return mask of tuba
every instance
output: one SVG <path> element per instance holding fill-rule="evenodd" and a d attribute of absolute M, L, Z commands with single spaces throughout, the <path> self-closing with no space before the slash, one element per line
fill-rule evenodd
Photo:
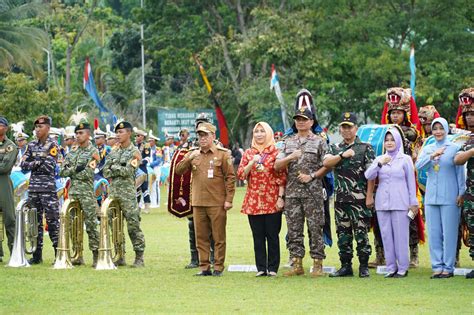
<path fill-rule="evenodd" d="M 68 269 L 72 268 L 72 261 L 81 261 L 83 257 L 84 212 L 78 200 L 72 199 L 67 199 L 61 208 L 60 213 L 60 222 L 59 237 L 57 251 L 57 255 L 53 269 Z"/>
<path fill-rule="evenodd" d="M 99 251 L 96 270 L 107 270 L 116 269 L 114 262 L 124 257 L 124 222 L 123 213 L 117 200 L 109 196 L 102 204 L 100 211 L 100 228 Z M 111 240 L 113 245 L 113 250 L 111 246 Z M 111 229 L 111 237 L 109 232 Z"/>
<path fill-rule="evenodd" d="M 10 260 L 8 264 L 9 267 L 28 267 L 30 266 L 24 253 L 31 254 L 35 251 L 37 246 L 38 224 L 37 212 L 35 208 L 30 208 L 25 198 L 17 204 L 16 211 L 16 219 L 14 243 Z"/>

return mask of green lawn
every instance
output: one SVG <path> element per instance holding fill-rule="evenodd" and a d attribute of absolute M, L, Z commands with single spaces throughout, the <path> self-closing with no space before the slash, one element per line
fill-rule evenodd
<path fill-rule="evenodd" d="M 90 268 L 91 252 L 85 252 L 87 266 L 66 270 L 52 270 L 50 264 L 53 258 L 53 251 L 47 238 L 44 252 L 45 264 L 22 269 L 0 268 L 0 314 L 22 313 L 66 313 L 83 314 L 95 312 L 100 313 L 224 313 L 233 312 L 256 313 L 400 313 L 474 313 L 474 282 L 460 277 L 444 280 L 430 280 L 428 246 L 421 246 L 420 268 L 411 271 L 406 279 L 385 279 L 371 270 L 371 277 L 367 279 L 351 278 L 334 279 L 329 277 L 313 279 L 307 275 L 294 278 L 255 278 L 253 273 L 235 273 L 225 272 L 223 277 L 192 277 L 196 270 L 185 270 L 184 266 L 189 262 L 187 219 L 180 220 L 168 214 L 163 204 L 162 207 L 143 217 L 142 223 L 147 245 L 145 256 L 146 269 L 123 267 L 114 271 L 97 271 Z M 246 216 L 239 213 L 245 189 L 239 188 L 236 196 L 235 207 L 229 212 L 227 232 L 227 255 L 226 264 L 253 264 L 254 260 L 251 234 Z M 326 266 L 338 266 L 337 247 L 327 248 Z M 462 267 L 473 267 L 474 263 L 469 258 L 467 249 L 463 246 L 461 261 Z M 286 262 L 288 255 L 285 249 L 284 238 L 287 229 L 284 225 L 281 235 L 282 266 Z M 133 252 L 129 246 L 127 260 L 130 265 L 133 261 Z M 305 257 L 305 269 L 310 268 L 310 258 Z M 355 270 L 359 264 L 355 261 Z"/>

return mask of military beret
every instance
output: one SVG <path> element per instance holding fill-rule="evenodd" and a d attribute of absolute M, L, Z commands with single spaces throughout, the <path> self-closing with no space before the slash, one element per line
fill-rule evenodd
<path fill-rule="evenodd" d="M 117 124 L 115 127 L 114 131 L 116 132 L 121 129 L 131 129 L 132 131 L 133 127 L 132 124 L 126 121 L 122 121 L 118 123 Z"/>
<path fill-rule="evenodd" d="M 41 124 L 46 124 L 51 126 L 51 118 L 45 115 L 40 115 L 42 116 L 37 117 L 35 121 L 34 120 L 34 125 Z"/>
<path fill-rule="evenodd" d="M 5 125 L 3 126 L 8 127 L 9 125 L 8 121 L 5 117 L 1 116 L 0 117 L 0 124 Z"/>
<path fill-rule="evenodd" d="M 91 128 L 90 129 L 90 124 L 87 122 L 81 122 L 75 127 L 74 131 L 75 133 L 80 130 L 90 130 Z"/>
<path fill-rule="evenodd" d="M 211 133 L 215 133 L 216 131 L 216 127 L 210 123 L 206 122 L 202 122 L 204 123 L 200 123 L 196 131 L 196 133 L 202 131 L 200 132 Z"/>

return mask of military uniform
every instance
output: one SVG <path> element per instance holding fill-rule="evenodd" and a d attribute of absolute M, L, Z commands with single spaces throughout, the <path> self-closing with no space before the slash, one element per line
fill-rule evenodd
<path fill-rule="evenodd" d="M 230 151 L 224 148 L 212 144 L 210 148 L 207 152 L 200 151 L 200 155 L 191 160 L 189 157 L 192 152 L 201 149 L 193 147 L 176 166 L 176 172 L 179 176 L 191 168 L 192 174 L 192 187 L 191 204 L 193 207 L 193 213 L 197 248 L 199 255 L 199 262 L 201 271 L 206 272 L 210 272 L 210 251 L 211 243 L 209 235 L 211 234 L 215 245 L 214 256 L 214 271 L 221 273 L 224 269 L 226 246 L 226 232 L 227 212 L 224 208 L 224 202 L 232 203 L 235 191 L 235 175 Z M 210 132 L 206 127 L 213 126 L 209 130 L 215 130 L 215 127 L 208 123 L 201 123 L 196 131 Z M 200 130 L 203 128 L 207 131 Z"/>
<path fill-rule="evenodd" d="M 466 185 L 467 189 L 464 198 L 464 202 L 463 211 L 464 219 L 467 225 L 469 233 L 469 238 L 470 256 L 474 261 L 474 159 L 472 156 L 467 163 L 467 168 Z M 461 151 L 468 151 L 474 147 L 474 134 L 471 134 L 469 141 L 465 143 L 461 149 Z"/>
<path fill-rule="evenodd" d="M 137 254 L 142 256 L 145 248 L 145 241 L 143 233 L 140 227 L 140 213 L 136 199 L 135 180 L 135 173 L 140 161 L 140 153 L 136 147 L 131 143 L 127 148 L 120 145 L 115 146 L 108 156 L 103 171 L 104 175 L 110 182 L 110 192 L 109 197 L 113 198 L 118 201 L 120 207 L 127 222 L 127 228 L 134 250 Z M 121 124 L 127 126 L 124 122 L 120 122 L 115 129 L 117 131 Z"/>
<path fill-rule="evenodd" d="M 28 205 L 37 209 L 38 221 L 38 241 L 37 248 L 33 255 L 33 259 L 37 263 L 41 262 L 42 258 L 43 238 L 43 213 L 45 213 L 49 236 L 55 251 L 58 243 L 59 224 L 59 204 L 56 191 L 55 172 L 59 151 L 57 144 L 52 138 L 48 137 L 44 143 L 38 140 L 30 142 L 22 159 L 21 165 L 22 171 L 31 171 L 28 193 Z"/>
<path fill-rule="evenodd" d="M 344 158 L 335 166 L 336 181 L 335 210 L 336 226 L 338 238 L 339 255 L 342 264 L 349 264 L 353 256 L 353 251 L 352 247 L 353 239 L 357 241 L 357 253 L 360 263 L 366 265 L 371 252 L 371 248 L 368 237 L 368 230 L 370 226 L 370 219 L 372 216 L 372 211 L 366 207 L 366 201 L 367 181 L 365 178 L 364 173 L 375 157 L 375 153 L 371 145 L 360 141 L 356 136 L 354 143 L 349 145 L 344 142 L 330 146 L 330 153 L 333 155 L 338 155 L 350 148 L 356 153 L 352 158 Z"/>
<path fill-rule="evenodd" d="M 5 136 L 4 140 L 0 142 L 0 210 L 2 213 L 2 220 L 5 228 L 8 241 L 8 247 L 11 252 L 14 241 L 15 227 L 15 211 L 13 190 L 13 186 L 10 177 L 11 170 L 15 163 L 18 154 L 18 150 L 15 144 Z M 3 247 L 0 243 L 0 258 L 3 257 Z M 3 239 L 3 235 L 0 235 L 0 239 Z"/>
<path fill-rule="evenodd" d="M 324 215 L 324 206 L 323 186 L 321 180 L 314 180 L 308 183 L 301 183 L 297 178 L 300 173 L 307 174 L 313 173 L 321 168 L 323 157 L 327 152 L 328 148 L 326 142 L 322 137 L 312 134 L 306 138 L 302 138 L 295 134 L 285 139 L 282 150 L 277 157 L 277 160 L 283 158 L 297 150 L 302 150 L 302 155 L 299 159 L 288 164 L 288 174 L 285 195 L 285 204 L 284 213 L 286 217 L 288 229 L 288 246 L 291 257 L 298 258 L 303 258 L 305 255 L 304 238 L 304 224 L 306 219 L 308 227 L 310 254 L 312 258 L 322 260 L 325 258 L 323 237 Z"/>
<path fill-rule="evenodd" d="M 66 157 L 60 171 L 60 176 L 65 177 L 70 177 L 71 181 L 71 185 L 69 191 L 70 198 L 79 202 L 84 212 L 86 229 L 89 241 L 89 249 L 92 251 L 97 251 L 99 246 L 99 235 L 96 222 L 97 218 L 97 202 L 96 202 L 93 188 L 94 180 L 94 174 L 95 168 L 99 159 L 99 154 L 97 149 L 89 142 L 86 147 L 74 146 Z"/>

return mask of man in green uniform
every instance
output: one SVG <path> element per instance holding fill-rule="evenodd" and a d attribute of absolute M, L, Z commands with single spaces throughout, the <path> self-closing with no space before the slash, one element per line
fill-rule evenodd
<path fill-rule="evenodd" d="M 334 168 L 336 177 L 335 215 L 338 240 L 339 255 L 341 263 L 341 268 L 329 277 L 337 277 L 353 276 L 352 264 L 353 252 L 352 244 L 354 238 L 357 243 L 357 254 L 359 258 L 359 277 L 369 277 L 368 262 L 371 251 L 368 234 L 372 212 L 366 205 L 368 183 L 363 174 L 375 158 L 375 152 L 370 144 L 361 142 L 357 135 L 357 120 L 354 113 L 345 112 L 339 127 L 339 131 L 344 140 L 340 143 L 331 145 L 329 154 L 324 157 L 323 165 L 328 168 Z"/>
<path fill-rule="evenodd" d="M 18 153 L 16 145 L 10 140 L 6 136 L 9 124 L 6 118 L 0 115 L 0 210 L 2 213 L 2 217 L 3 223 L 0 221 L 0 240 L 3 241 L 3 225 L 5 226 L 8 243 L 8 247 L 11 253 L 14 240 L 15 224 L 15 216 L 14 207 L 13 188 L 10 176 L 11 170 L 15 163 Z M 3 259 L 3 247 L 0 242 L 0 263 Z"/>
<path fill-rule="evenodd" d="M 462 120 L 462 124 L 460 126 L 471 132 L 469 140 L 466 142 L 456 156 L 454 161 L 456 165 L 461 165 L 467 162 L 467 169 L 466 184 L 467 188 L 464 196 L 463 215 L 469 231 L 469 239 L 468 239 L 470 251 L 469 252 L 472 259 L 474 260 L 474 88 L 470 88 L 462 91 L 459 97 L 461 105 L 461 115 L 457 118 Z M 474 270 L 473 270 L 465 276 L 469 279 L 474 279 Z"/>
<path fill-rule="evenodd" d="M 96 219 L 97 205 L 93 188 L 94 178 L 94 172 L 97 165 L 100 160 L 98 150 L 93 146 L 89 140 L 90 134 L 90 125 L 86 122 L 81 122 L 76 126 L 74 131 L 77 139 L 77 146 L 72 146 L 70 151 L 67 155 L 60 171 L 60 177 L 70 177 L 71 181 L 71 186 L 69 192 L 70 198 L 79 202 L 84 212 L 86 229 L 89 239 L 89 248 L 93 254 L 93 262 L 92 267 L 96 267 L 98 255 L 99 235 L 97 228 Z M 83 265 L 84 261 L 82 257 L 80 259 L 71 261 L 73 265 Z"/>
<path fill-rule="evenodd" d="M 140 213 L 136 199 L 135 178 L 135 173 L 141 162 L 141 155 L 138 149 L 131 143 L 132 126 L 129 122 L 123 121 L 117 124 L 115 128 L 115 132 L 118 138 L 119 145 L 115 147 L 108 156 L 104 168 L 103 174 L 110 182 L 110 192 L 109 197 L 113 198 L 118 201 L 120 207 L 127 222 L 127 229 L 136 255 L 133 267 L 144 267 L 144 260 L 143 256 L 145 248 L 145 241 L 143 233 L 140 227 Z M 113 262 L 117 265 L 124 265 L 125 261 L 120 262 Z"/>

